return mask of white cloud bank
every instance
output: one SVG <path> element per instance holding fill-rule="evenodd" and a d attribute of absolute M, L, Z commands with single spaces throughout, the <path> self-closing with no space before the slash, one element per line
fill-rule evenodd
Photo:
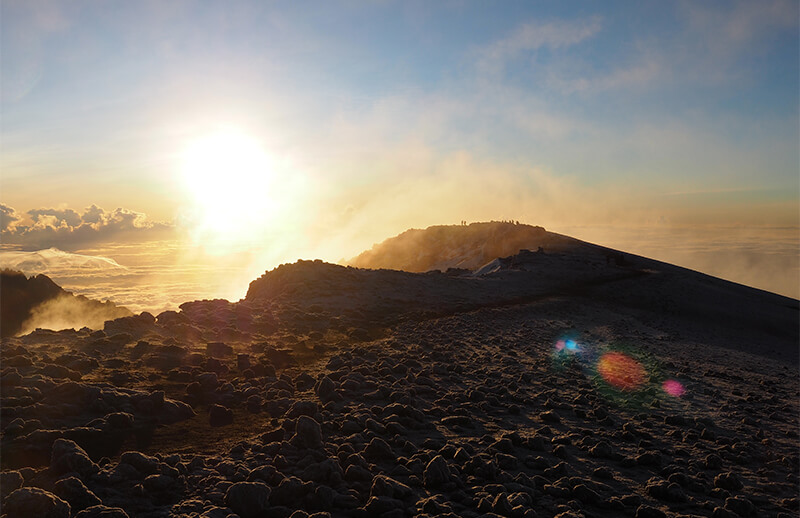
<path fill-rule="evenodd" d="M 11 245 L 28 249 L 56 247 L 73 250 L 83 246 L 100 242 L 143 241 L 169 238 L 174 231 L 173 224 L 150 221 L 145 214 L 122 208 L 107 211 L 94 205 L 89 207 L 81 214 L 72 209 L 41 208 L 27 211 L 25 215 L 19 214 L 14 208 L 0 203 L 0 237 L 4 246 Z"/>

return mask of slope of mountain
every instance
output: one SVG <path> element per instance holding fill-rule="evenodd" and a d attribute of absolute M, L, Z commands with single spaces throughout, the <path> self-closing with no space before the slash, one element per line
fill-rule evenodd
<path fill-rule="evenodd" d="M 104 321 L 132 315 L 127 309 L 117 306 L 112 302 L 101 302 L 78 296 L 64 290 L 45 275 L 41 274 L 28 278 L 24 273 L 10 270 L 1 270 L 0 278 L 0 336 L 5 337 L 13 336 L 21 332 L 28 332 L 38 327 L 50 327 L 56 329 L 90 327 L 102 327 Z"/>
<path fill-rule="evenodd" d="M 536 250 L 541 246 L 547 251 L 556 251 L 576 240 L 545 231 L 543 227 L 503 222 L 484 222 L 458 226 L 452 225 L 433 226 L 425 229 L 411 229 L 374 246 L 351 260 L 349 264 L 356 267 L 378 269 L 383 268 L 417 272 L 458 268 L 474 270 L 499 257 L 511 256 L 524 249 Z"/>
<path fill-rule="evenodd" d="M 154 317 L 146 313 L 106 322 L 103 330 L 43 332 L 3 339 L 0 456 L 3 471 L 0 504 L 7 516 L 22 516 L 34 505 L 68 516 L 92 503 L 89 516 L 325 516 L 567 517 L 796 516 L 800 461 L 798 351 L 800 309 L 797 301 L 652 260 L 555 235 L 542 249 L 493 258 L 479 268 L 422 273 L 364 269 L 307 261 L 283 265 L 253 281 L 243 301 L 193 301 Z"/>

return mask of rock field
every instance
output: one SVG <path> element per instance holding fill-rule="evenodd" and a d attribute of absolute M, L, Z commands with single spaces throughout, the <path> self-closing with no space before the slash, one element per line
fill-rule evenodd
<path fill-rule="evenodd" d="M 798 302 L 639 257 L 609 262 L 607 253 L 593 247 L 555 253 L 524 253 L 500 261 L 482 276 L 459 270 L 426 274 L 347 268 L 313 261 L 281 266 L 255 281 L 241 302 L 195 301 L 153 317 L 147 313 L 106 322 L 103 330 L 38 331 L 2 340 L 0 494 L 3 517 L 71 517 L 376 517 L 445 516 L 480 517 L 798 517 L 800 382 L 798 375 Z"/>

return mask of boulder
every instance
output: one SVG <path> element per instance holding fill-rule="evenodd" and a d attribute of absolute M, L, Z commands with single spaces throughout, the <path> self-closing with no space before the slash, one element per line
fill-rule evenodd
<path fill-rule="evenodd" d="M 149 456 L 137 451 L 130 451 L 122 454 L 120 458 L 119 464 L 128 465 L 132 467 L 142 475 L 148 475 L 157 473 L 159 471 L 158 460 L 157 458 Z"/>
<path fill-rule="evenodd" d="M 83 476 L 89 476 L 97 472 L 99 468 L 89 457 L 85 451 L 74 441 L 67 439 L 56 439 L 53 443 L 50 468 L 56 474 L 71 472 L 75 472 Z"/>
<path fill-rule="evenodd" d="M 318 397 L 323 403 L 337 399 L 338 394 L 336 392 L 336 384 L 328 376 L 324 376 L 319 382 L 316 388 L 316 392 Z"/>
<path fill-rule="evenodd" d="M 196 415 L 191 406 L 183 402 L 170 399 L 165 399 L 158 416 L 160 422 L 164 424 L 171 424 L 188 419 Z"/>
<path fill-rule="evenodd" d="M 237 482 L 229 487 L 225 497 L 225 504 L 243 518 L 255 518 L 262 515 L 269 507 L 269 499 L 271 494 L 271 490 L 269 486 L 262 482 Z"/>
<path fill-rule="evenodd" d="M 114 412 L 116 413 L 111 413 L 105 416 L 106 421 L 111 428 L 122 429 L 128 429 L 133 427 L 134 423 L 134 417 L 132 414 L 125 412 Z"/>
<path fill-rule="evenodd" d="M 295 434 L 290 441 L 297 447 L 312 448 L 316 448 L 322 445 L 322 434 L 320 424 L 313 418 L 302 414 L 297 420 Z"/>
<path fill-rule="evenodd" d="M 370 496 L 384 496 L 399 499 L 403 499 L 412 496 L 413 492 L 410 487 L 385 475 L 376 475 L 373 479 L 370 491 Z"/>
<path fill-rule="evenodd" d="M 68 502 L 73 512 L 77 512 L 93 506 L 102 504 L 101 500 L 85 486 L 81 480 L 75 477 L 70 477 L 56 481 L 54 488 L 54 494 Z"/>
<path fill-rule="evenodd" d="M 24 483 L 24 479 L 22 475 L 19 471 L 10 470 L 8 471 L 3 471 L 0 475 L 0 503 L 12 492 L 22 487 Z"/>
<path fill-rule="evenodd" d="M 440 455 L 436 455 L 427 465 L 423 474 L 425 488 L 437 488 L 449 482 L 451 478 L 451 475 L 445 459 Z"/>
<path fill-rule="evenodd" d="M 364 457 L 368 460 L 374 461 L 383 460 L 391 460 L 397 458 L 390 445 L 384 440 L 378 437 L 374 437 L 364 450 Z"/>
<path fill-rule="evenodd" d="M 52 493 L 36 487 L 23 487 L 12 492 L 6 499 L 3 506 L 3 512 L 8 518 L 23 517 L 50 518 L 69 518 L 71 513 L 70 505 Z"/>

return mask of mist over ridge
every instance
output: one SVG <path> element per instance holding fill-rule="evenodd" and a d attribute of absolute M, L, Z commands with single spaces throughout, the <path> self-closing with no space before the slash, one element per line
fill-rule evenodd
<path fill-rule="evenodd" d="M 474 270 L 497 258 L 516 254 L 523 249 L 528 249 L 557 243 L 560 239 L 545 231 L 544 227 L 508 222 L 482 222 L 459 225 L 442 225 L 432 226 L 425 229 L 410 229 L 394 237 L 389 238 L 356 256 L 347 263 L 353 266 L 363 268 L 385 268 L 416 272 L 454 268 Z"/>
<path fill-rule="evenodd" d="M 3 268 L 0 272 L 0 287 L 2 291 L 0 302 L 2 321 L 0 321 L 0 336 L 5 337 L 28 333 L 38 328 L 58 330 L 71 328 L 76 329 L 87 327 L 94 329 L 102 328 L 105 321 L 131 316 L 132 312 L 109 301 L 102 302 L 68 292 L 43 274 L 28 277 L 23 273 Z"/>

